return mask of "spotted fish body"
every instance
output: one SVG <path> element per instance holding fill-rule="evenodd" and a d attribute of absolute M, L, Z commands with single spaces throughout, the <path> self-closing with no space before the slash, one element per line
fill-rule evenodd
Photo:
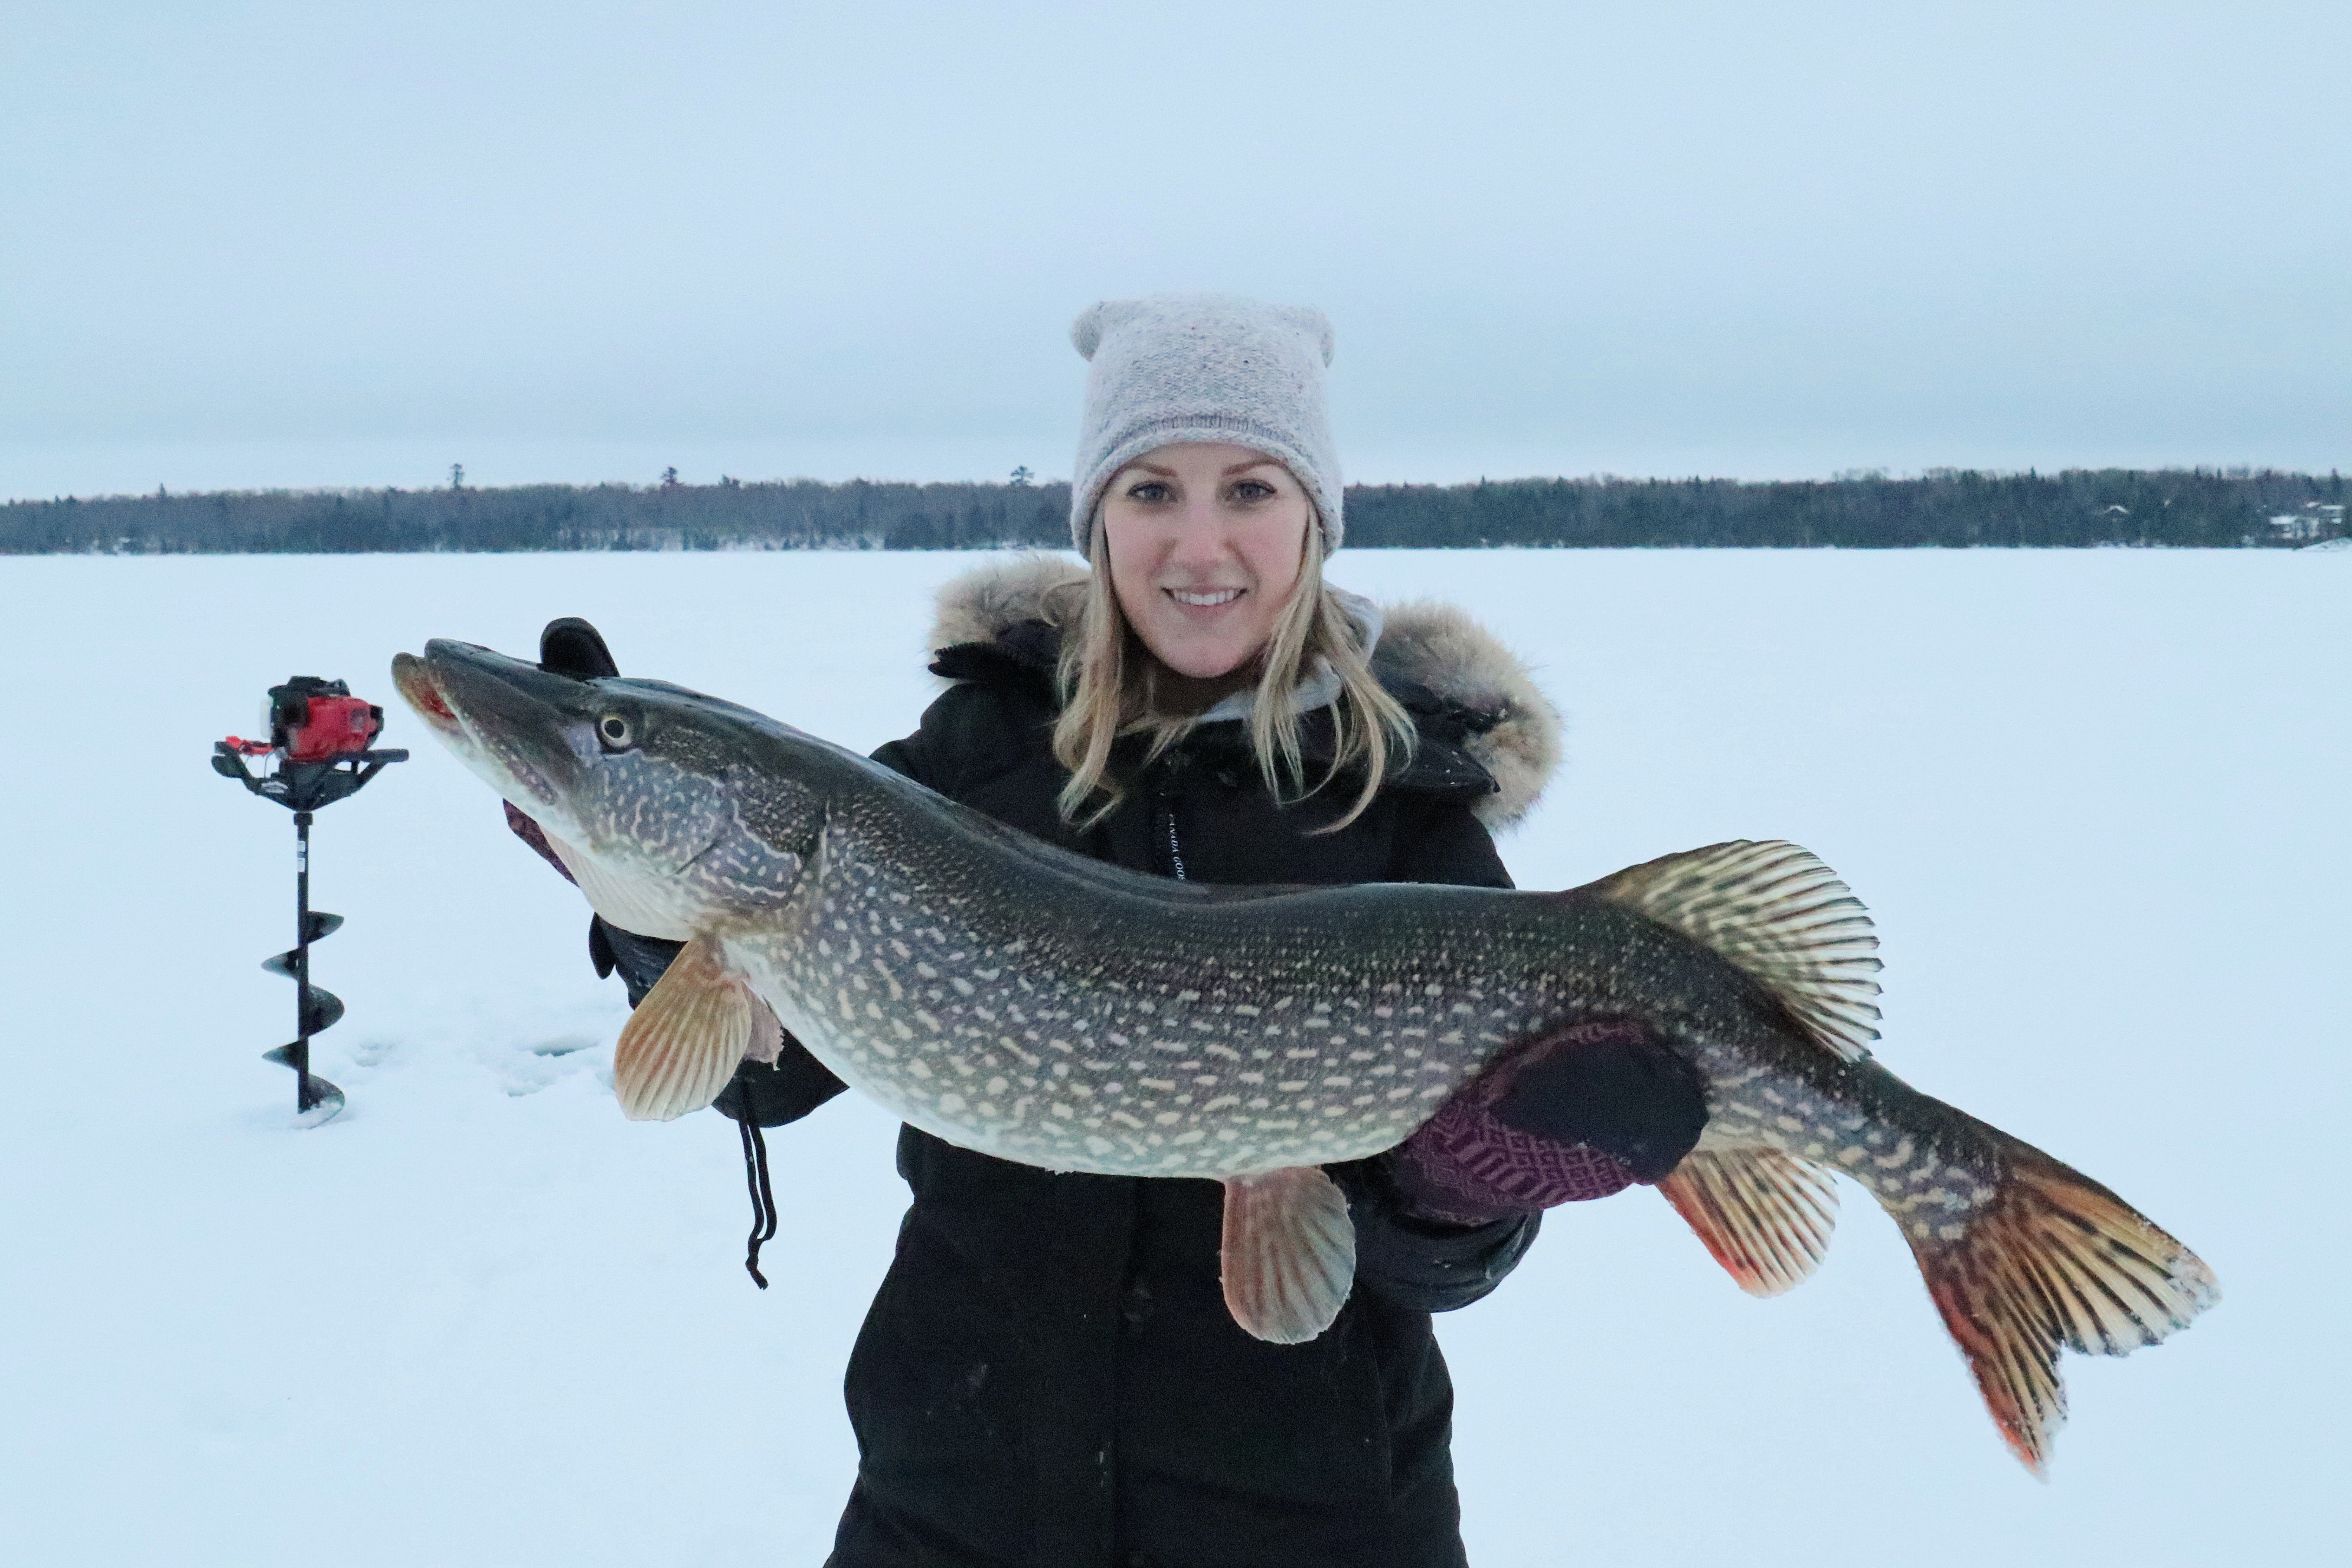
<path fill-rule="evenodd" d="M 1328 888 L 1267 897 L 1199 892 L 1163 879 L 1104 875 L 969 832 L 940 833 L 934 800 L 893 789 L 851 799 L 834 816 L 786 921 L 721 943 L 790 1031 L 835 1072 L 915 1124 L 968 1148 L 1054 1170 L 1219 1179 L 1360 1158 L 1400 1143 L 1469 1077 L 1507 1047 L 1625 1001 L 1563 956 L 1569 930 L 1633 936 L 1638 919 L 1586 900 L 1528 898 L 1474 889 Z"/>
<path fill-rule="evenodd" d="M 994 824 L 858 756 L 739 708 L 655 681 L 566 679 L 467 645 L 437 642 L 394 667 L 401 691 L 457 754 L 541 826 L 596 910 L 615 925 L 689 944 L 623 1032 L 615 1083 L 629 1115 L 663 1120 L 708 1104 L 746 1056 L 772 1058 L 787 1031 L 836 1075 L 915 1125 L 961 1146 L 1055 1171 L 1218 1179 L 1226 1185 L 1225 1296 L 1243 1327 L 1279 1342 L 1313 1337 L 1336 1315 L 1353 1274 L 1346 1203 L 1318 1167 L 1395 1147 L 1489 1062 L 1570 1026 L 1602 1017 L 1639 1019 L 1698 1068 L 1710 1114 L 1701 1142 L 1659 1188 L 1745 1289 L 1769 1295 L 1798 1282 L 1821 1260 L 1835 1215 L 1834 1173 L 1856 1179 L 1897 1219 L 2011 1447 L 2037 1468 L 2063 1412 L 2056 1350 L 2122 1352 L 2161 1338 L 2215 1299 L 2211 1275 L 2187 1249 L 2079 1173 L 1907 1086 L 1868 1058 L 1877 963 L 1866 916 L 1831 871 L 1793 845 L 1738 843 L 1668 858 L 1564 894 L 1392 884 L 1297 889 L 1203 889 L 1091 862 Z"/>
<path fill-rule="evenodd" d="M 905 1119 L 963 1147 L 1058 1171 L 1214 1178 L 1360 1158 L 1396 1146 L 1479 1068 L 1510 1047 L 1597 1016 L 1636 1016 L 1682 1045 L 1706 1075 L 1716 1144 L 1808 1150 L 1900 1186 L 1929 1160 L 1894 1128 L 1906 1092 L 1890 1076 L 1875 1115 L 1852 1103 L 1849 1071 L 1817 1086 L 1773 1063 L 1821 1054 L 1778 1039 L 1790 1026 L 1763 989 L 1703 945 L 1599 898 L 1459 888 L 1376 885 L 1301 890 L 1273 898 L 1196 893 L 1164 879 L 1117 878 L 1074 901 L 1059 858 L 973 854 L 971 839 L 931 832 L 894 807 L 928 803 L 894 790 L 833 817 L 788 923 L 720 943 L 791 1032 L 831 1068 Z"/>

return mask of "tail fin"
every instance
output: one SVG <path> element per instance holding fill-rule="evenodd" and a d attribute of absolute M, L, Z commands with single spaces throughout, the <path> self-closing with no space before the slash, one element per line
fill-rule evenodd
<path fill-rule="evenodd" d="M 1994 1198 L 1970 1219 L 1957 1242 L 1924 1237 L 1904 1227 L 1944 1322 L 1971 1367 L 1991 1414 L 2015 1455 L 2038 1476 L 2042 1475 L 2050 1443 L 2066 1411 L 2056 1363 L 2061 1344 L 2084 1353 L 2119 1355 L 2160 1341 L 2219 1300 L 2218 1281 L 2204 1262 L 2106 1188 L 2021 1141 L 1979 1124 L 1999 1145 L 2004 1173 Z"/>

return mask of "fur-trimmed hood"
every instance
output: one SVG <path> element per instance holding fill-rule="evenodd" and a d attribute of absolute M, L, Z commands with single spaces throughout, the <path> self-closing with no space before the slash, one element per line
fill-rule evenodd
<path fill-rule="evenodd" d="M 1524 662 L 1458 607 L 1430 600 L 1381 605 L 1379 638 L 1371 658 L 1375 670 L 1391 688 L 1418 688 L 1444 706 L 1462 731 L 1460 750 L 1493 777 L 1497 789 L 1475 808 L 1490 829 L 1516 826 L 1532 808 L 1559 766 L 1562 720 Z M 1067 591 L 1087 580 L 1087 569 L 1059 555 L 1025 553 L 982 563 L 951 579 L 939 590 L 928 647 L 934 653 L 957 647 L 1026 641 L 1018 629 L 1043 621 L 1057 638 L 1064 618 L 1074 613 L 1080 595 Z"/>

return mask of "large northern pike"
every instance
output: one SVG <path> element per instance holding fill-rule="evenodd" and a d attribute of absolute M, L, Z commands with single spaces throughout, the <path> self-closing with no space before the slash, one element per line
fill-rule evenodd
<path fill-rule="evenodd" d="M 1260 1339 L 1297 1343 L 1328 1326 L 1352 1286 L 1355 1241 L 1343 1194 L 1319 1167 L 1396 1146 L 1480 1068 L 1518 1046 L 1595 1016 L 1640 1019 L 1703 1075 L 1710 1119 L 1698 1146 L 1659 1187 L 1723 1266 L 1751 1293 L 1778 1294 L 1811 1272 L 1830 1240 L 1838 1173 L 1863 1184 L 1896 1220 L 2011 1447 L 2037 1472 L 2063 1411 L 2057 1351 L 2121 1354 L 2179 1329 L 2219 1295 L 2207 1266 L 2104 1187 L 2010 1135 L 1911 1089 L 1870 1058 L 1878 962 L 1868 916 L 1830 869 L 1795 845 L 1740 842 L 1666 857 L 1563 894 L 1391 883 L 1312 889 L 1204 889 L 1090 861 L 1000 826 L 854 753 L 737 706 L 659 681 L 569 679 L 471 645 L 438 640 L 393 664 L 397 688 L 441 741 L 509 802 L 536 819 L 597 912 L 617 927 L 688 944 L 621 1033 L 614 1075 L 626 1115 L 666 1120 L 709 1104 L 747 1055 L 773 1057 L 779 1024 L 839 1077 L 916 1126 L 966 1148 L 1056 1171 L 1219 1179 L 1225 1186 L 1222 1279 L 1234 1320 Z"/>

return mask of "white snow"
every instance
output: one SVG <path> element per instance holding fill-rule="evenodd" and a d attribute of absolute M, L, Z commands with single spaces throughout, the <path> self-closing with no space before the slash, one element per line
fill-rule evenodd
<path fill-rule="evenodd" d="M 317 951 L 316 974 L 352 1007 L 319 1050 L 351 1109 L 322 1130 L 290 1131 L 290 1078 L 257 1055 L 288 1037 L 291 987 L 256 966 L 290 935 L 289 820 L 207 771 L 206 750 L 291 672 L 340 676 L 389 704 L 388 657 L 438 634 L 526 651 L 549 616 L 592 616 L 627 669 L 701 686 L 860 748 L 908 731 L 928 695 L 919 648 L 929 588 L 965 563 L 954 555 L 761 554 L 0 561 L 0 654 L 9 684 L 6 1099 L 0 1131 L 0 1527 L 10 1561 L 44 1563 L 762 1564 L 819 1560 L 855 1466 L 839 1375 L 902 1207 L 887 1117 L 851 1096 L 771 1140 L 783 1221 L 759 1293 L 739 1263 L 749 1214 L 730 1123 L 625 1124 L 604 1083 L 622 997 L 587 967 L 579 897 L 506 835 L 494 800 L 395 708 L 389 741 L 418 753 L 317 825 L 316 900 L 350 922 Z M 1854 1189 L 1822 1273 L 1780 1301 L 1748 1300 L 1649 1193 L 1556 1214 L 1529 1261 L 1490 1301 L 1441 1321 L 1459 1386 L 1457 1455 L 1472 1559 L 1480 1563 L 2291 1563 L 2330 1557 L 2345 1534 L 2345 1158 L 2352 675 L 2346 571 L 2272 552 L 1459 553 L 1346 552 L 1333 575 L 1360 592 L 1464 600 L 1538 663 L 1571 721 L 1569 770 L 1535 822 L 1504 847 L 1523 886 L 1564 887 L 1659 853 L 1737 836 L 1794 837 L 1825 857 L 1874 909 L 1888 960 L 1885 1060 L 1916 1082 L 2084 1167 L 2189 1241 L 2220 1271 L 2227 1299 L 2190 1331 L 2121 1363 L 2067 1359 L 2074 1414 L 2044 1488 L 2006 1457 L 1888 1222 Z"/>

